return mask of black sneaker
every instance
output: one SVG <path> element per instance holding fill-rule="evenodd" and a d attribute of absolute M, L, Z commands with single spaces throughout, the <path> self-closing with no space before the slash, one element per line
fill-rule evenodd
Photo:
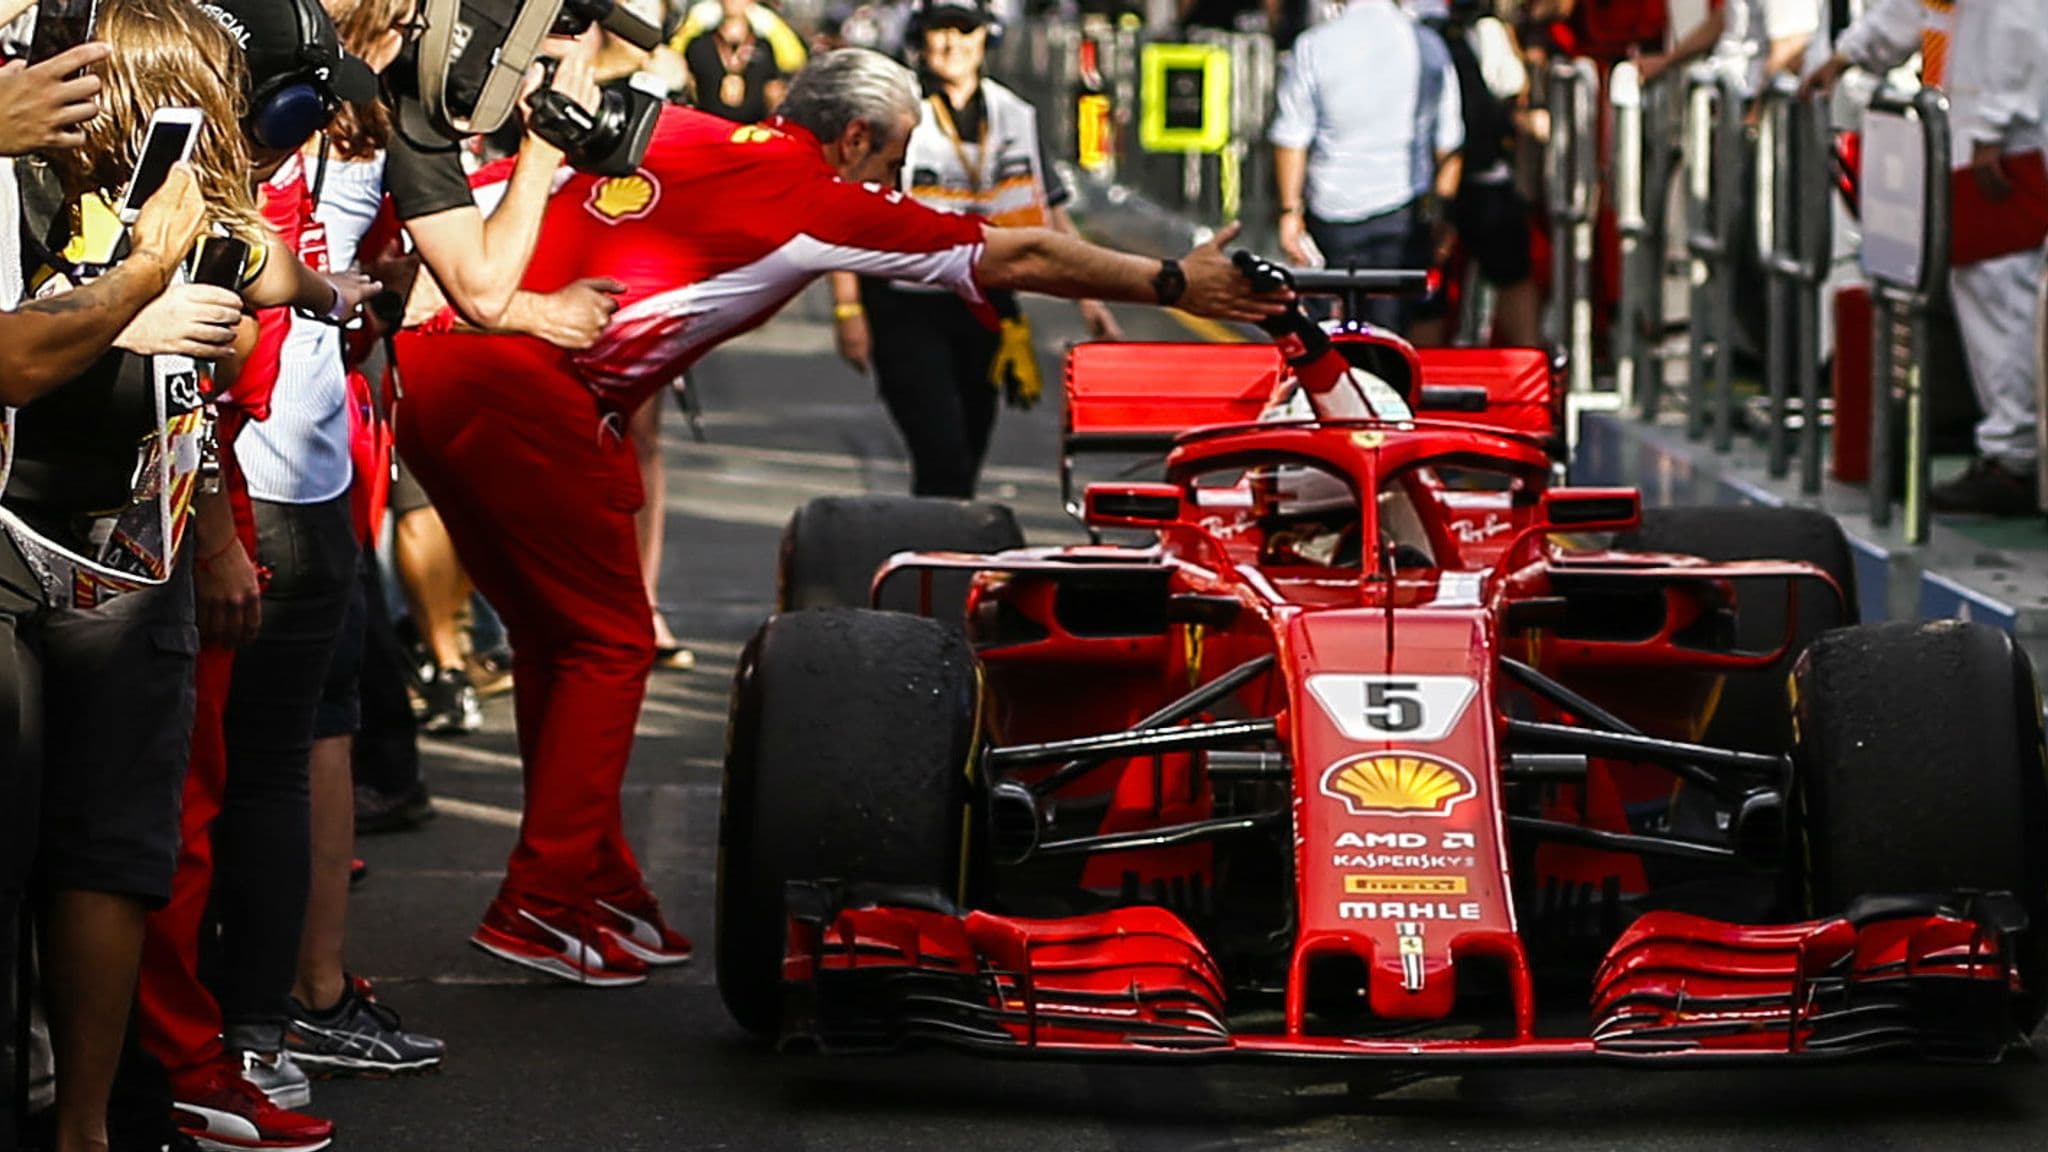
<path fill-rule="evenodd" d="M 351 978 L 335 1007 L 326 1013 L 314 1013 L 293 996 L 286 1045 L 294 1062 L 314 1076 L 387 1076 L 415 1074 L 439 1067 L 446 1050 L 442 1040 L 404 1031 L 396 1011 L 359 994 L 357 982 Z"/>
<path fill-rule="evenodd" d="M 483 721 L 480 699 L 466 671 L 460 668 L 440 669 L 422 691 L 426 709 L 421 722 L 422 730 L 432 734 L 457 735 L 473 733 L 481 729 Z"/>
<path fill-rule="evenodd" d="M 1961 474 L 1944 483 L 1935 485 L 1929 494 L 1931 508 L 1937 512 L 1999 516 L 2034 515 L 2038 510 L 2035 473 L 2012 470 L 1994 458 L 1979 457 Z"/>
<path fill-rule="evenodd" d="M 359 785 L 354 788 L 355 831 L 360 834 L 373 834 L 403 831 L 419 826 L 436 815 L 430 795 L 424 781 L 417 781 L 413 786 L 400 793 L 387 793 L 367 785 Z"/>

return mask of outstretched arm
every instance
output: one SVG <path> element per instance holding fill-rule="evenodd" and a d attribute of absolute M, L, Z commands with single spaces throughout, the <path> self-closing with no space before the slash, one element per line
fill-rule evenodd
<path fill-rule="evenodd" d="M 974 268 L 975 282 L 983 288 L 1034 291 L 1058 296 L 1144 303 L 1160 302 L 1155 281 L 1162 272 L 1163 262 L 1110 249 L 1046 229 L 987 229 L 983 251 Z M 1186 311 L 1215 319 L 1251 322 L 1279 313 L 1285 306 L 1288 294 L 1256 292 L 1222 250 L 1241 230 L 1234 222 L 1180 260 L 1187 287 L 1174 304 Z"/>

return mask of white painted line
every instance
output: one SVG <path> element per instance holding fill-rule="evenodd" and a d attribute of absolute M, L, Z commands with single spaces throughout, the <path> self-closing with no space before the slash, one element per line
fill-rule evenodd
<path fill-rule="evenodd" d="M 892 458 L 862 458 L 843 453 L 757 447 L 713 442 L 705 443 L 684 442 L 678 455 L 703 456 L 789 465 L 813 469 L 822 468 L 849 471 L 884 471 L 909 475 L 908 461 Z M 1051 468 L 1031 468 L 1008 466 L 988 466 L 981 473 L 983 479 L 1057 490 L 1057 473 Z M 686 472 L 685 483 L 690 482 Z"/>
<path fill-rule="evenodd" d="M 513 809 L 436 795 L 433 799 L 433 805 L 438 813 L 456 818 L 507 828 L 518 828 L 521 821 L 521 813 Z"/>
<path fill-rule="evenodd" d="M 495 769 L 518 771 L 523 770 L 523 763 L 517 754 L 496 751 L 447 740 L 421 735 L 420 747 L 429 756 L 473 764 Z"/>

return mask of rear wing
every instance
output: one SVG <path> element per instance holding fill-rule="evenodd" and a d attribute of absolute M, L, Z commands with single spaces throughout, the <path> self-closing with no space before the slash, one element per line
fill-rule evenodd
<path fill-rule="evenodd" d="M 1062 497 L 1069 512 L 1079 515 L 1079 504 L 1071 489 L 1074 456 L 1081 453 L 1164 453 L 1179 434 L 1198 427 L 1256 422 L 1280 382 L 1284 364 L 1277 350 L 1270 344 L 1164 343 L 1102 343 L 1077 344 L 1067 355 L 1065 378 L 1066 399 L 1061 464 Z"/>
<path fill-rule="evenodd" d="M 1416 412 L 1438 413 L 1474 426 L 1535 436 L 1547 442 L 1557 441 L 1562 431 L 1562 391 L 1558 388 L 1553 365 L 1544 350 L 1521 348 L 1418 348 L 1426 393 Z M 1462 392 L 1473 397 L 1469 405 L 1447 402 Z"/>

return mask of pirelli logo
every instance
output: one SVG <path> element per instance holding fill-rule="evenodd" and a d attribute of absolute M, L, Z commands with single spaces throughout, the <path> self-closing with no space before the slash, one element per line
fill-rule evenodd
<path fill-rule="evenodd" d="M 1465 895 L 1468 890 L 1467 878 L 1459 876 L 1379 876 L 1350 874 L 1344 877 L 1344 890 L 1347 895 L 1407 895 L 1418 896 L 1441 895 Z"/>

